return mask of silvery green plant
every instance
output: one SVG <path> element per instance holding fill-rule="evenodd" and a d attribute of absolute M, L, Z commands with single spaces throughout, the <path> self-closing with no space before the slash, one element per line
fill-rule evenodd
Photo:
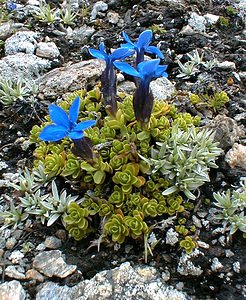
<path fill-rule="evenodd" d="M 242 231 L 246 236 L 246 218 L 245 214 L 246 206 L 246 179 L 242 183 L 242 187 L 237 190 L 232 192 L 229 190 L 225 192 L 219 193 L 214 193 L 213 196 L 215 201 L 214 204 L 216 208 L 213 217 L 214 220 L 221 222 L 228 232 L 229 231 L 230 235 L 234 234 L 238 230 Z"/>
<path fill-rule="evenodd" d="M 195 74 L 198 70 L 194 61 L 189 61 L 183 64 L 182 64 L 180 60 L 177 61 L 177 62 L 180 68 L 179 72 L 181 73 L 176 76 L 176 77 L 180 78 L 187 79 L 191 76 Z"/>
<path fill-rule="evenodd" d="M 40 22 L 45 23 L 51 24 L 55 22 L 55 21 L 60 18 L 57 17 L 57 13 L 56 9 L 51 9 L 50 5 L 48 4 L 46 4 L 46 2 L 42 0 L 43 1 L 40 1 L 39 11 L 33 16 L 40 21 Z"/>
<path fill-rule="evenodd" d="M 18 225 L 19 224 L 28 218 L 28 213 L 25 213 L 23 208 L 19 206 L 15 207 L 14 203 L 11 200 L 10 204 L 9 209 L 5 211 L 0 211 L 0 216 L 4 221 L 4 225 L 0 227 L 0 230 L 2 230 L 12 225 L 13 229 L 16 229 Z"/>
<path fill-rule="evenodd" d="M 20 205 L 24 208 L 24 211 L 30 215 L 35 215 L 40 219 L 43 225 L 47 220 L 47 226 L 51 226 L 57 219 L 65 214 L 68 206 L 71 202 L 75 202 L 77 200 L 78 196 L 67 195 L 67 193 L 65 190 L 59 195 L 55 181 L 52 181 L 52 189 L 51 194 L 47 194 L 41 195 L 41 191 L 37 190 L 34 194 L 30 194 L 26 193 L 24 197 L 20 197 L 21 203 Z"/>
<path fill-rule="evenodd" d="M 16 83 L 9 79 L 1 79 L 0 77 L 0 102 L 5 106 L 9 106 L 13 104 L 17 99 L 23 100 L 24 98 L 30 94 L 30 91 L 26 84 L 24 83 L 23 83 L 19 78 Z"/>
<path fill-rule="evenodd" d="M 169 181 L 171 186 L 163 192 L 163 195 L 168 195 L 177 192 L 183 192 L 190 199 L 195 200 L 196 196 L 192 192 L 205 183 L 210 181 L 208 173 L 210 168 L 217 168 L 215 161 L 216 157 L 220 155 L 222 151 L 218 146 L 218 143 L 213 142 L 214 137 L 214 133 L 206 129 L 203 129 L 199 131 L 194 127 L 188 127 L 187 131 L 180 130 L 177 125 L 174 125 L 169 136 L 164 143 L 156 142 L 157 148 L 151 148 L 151 157 L 147 158 L 140 156 L 143 159 L 151 166 L 151 174 L 156 173 L 160 173 L 165 179 Z"/>
<path fill-rule="evenodd" d="M 64 10 L 60 10 L 60 14 L 62 22 L 66 25 L 74 25 L 74 22 L 77 16 L 77 14 L 72 11 L 71 6 L 69 3 L 66 8 Z"/>
<path fill-rule="evenodd" d="M 190 59 L 190 61 L 194 62 L 197 65 L 202 64 L 203 60 L 204 53 L 201 54 L 201 57 L 197 49 L 195 49 L 192 54 L 187 53 L 189 54 L 187 54 Z"/>

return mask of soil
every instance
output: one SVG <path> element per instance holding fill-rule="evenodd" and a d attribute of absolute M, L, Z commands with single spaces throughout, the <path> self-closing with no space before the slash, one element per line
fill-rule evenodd
<path fill-rule="evenodd" d="M 26 24 L 31 23 L 31 30 L 41 32 L 41 36 L 47 36 L 57 44 L 62 56 L 60 65 L 64 65 L 68 62 L 74 63 L 91 58 L 87 51 L 88 47 L 98 47 L 99 42 L 103 38 L 108 48 L 117 48 L 122 41 L 122 31 L 126 31 L 133 40 L 145 29 L 157 24 L 164 24 L 165 32 L 155 35 L 154 45 L 158 44 L 165 55 L 164 63 L 168 63 L 169 80 L 173 81 L 180 93 L 190 91 L 208 92 L 208 87 L 226 91 L 230 98 L 225 108 L 226 115 L 232 118 L 245 111 L 245 86 L 243 82 L 238 82 L 234 79 L 232 85 L 228 84 L 228 79 L 233 77 L 233 71 L 223 71 L 216 68 L 207 74 L 205 82 L 197 82 L 198 74 L 186 80 L 175 77 L 178 73 L 178 65 L 175 59 L 178 55 L 184 54 L 181 61 L 185 63 L 188 59 L 187 53 L 195 49 L 204 50 L 204 60 L 212 59 L 213 55 L 221 62 L 226 61 L 233 61 L 236 66 L 237 73 L 246 71 L 245 40 L 242 36 L 244 25 L 241 17 L 237 15 L 228 15 L 227 8 L 235 1 L 184 1 L 185 5 L 170 4 L 155 4 L 155 1 L 108 1 L 109 10 L 118 12 L 124 22 L 123 28 L 116 25 L 109 24 L 103 14 L 94 22 L 90 22 L 89 15 L 96 0 L 89 1 L 88 12 L 88 17 L 76 19 L 76 23 L 73 27 L 78 27 L 84 24 L 94 27 L 96 31 L 86 43 L 70 43 L 63 37 L 55 34 L 56 30 L 61 30 L 61 24 L 44 25 L 28 16 L 20 21 Z M 210 245 L 209 249 L 202 249 L 205 254 L 197 257 L 192 260 L 195 265 L 200 265 L 203 272 L 201 276 L 183 276 L 176 271 L 181 252 L 177 247 L 171 247 L 161 242 L 155 248 L 152 256 L 148 256 L 148 264 L 155 266 L 161 273 L 167 268 L 171 274 L 168 284 L 175 286 L 181 282 L 184 284 L 182 290 L 195 299 L 238 299 L 245 299 L 243 292 L 246 288 L 246 262 L 244 258 L 246 250 L 246 241 L 240 233 L 236 233 L 229 241 L 222 245 L 218 242 L 213 245 L 213 241 L 221 235 L 211 236 L 211 228 L 207 231 L 203 228 L 200 233 L 200 240 Z M 32 167 L 34 145 L 23 151 L 18 138 L 28 136 L 32 127 L 40 122 L 47 113 L 47 104 L 49 99 L 36 101 L 34 108 L 25 101 L 18 101 L 10 107 L 5 107 L 0 102 L 0 158 L 8 164 L 8 172 L 16 173 L 17 168 Z M 126 261 L 143 264 L 143 244 L 139 242 L 129 241 L 118 249 L 111 243 L 101 245 L 99 253 L 96 247 L 89 247 L 92 241 L 98 237 L 93 234 L 78 243 L 65 234 L 62 249 L 69 264 L 76 264 L 86 280 L 93 277 L 97 272 L 115 267 Z M 211 172 L 211 182 L 201 188 L 201 193 L 206 197 L 211 198 L 212 193 L 222 189 L 222 181 L 226 188 L 238 186 L 240 177 L 245 176 L 245 170 L 238 168 L 232 169 L 225 163 L 223 155 L 218 162 L 219 168 Z M 226 17 L 230 21 L 227 27 L 214 25 L 207 34 L 199 33 L 186 36 L 178 34 L 187 23 L 188 13 L 194 11 L 202 15 L 209 13 Z M 23 227 L 23 232 L 15 249 L 19 249 L 23 242 L 30 241 L 36 246 L 45 240 L 46 236 L 57 235 L 58 230 L 64 227 L 58 223 L 48 228 L 34 222 L 31 228 Z M 81 274 L 78 272 L 64 280 L 61 283 L 73 286 L 81 280 Z M 216 256 L 224 267 L 218 271 L 211 271 L 212 260 Z M 36 286 L 31 282 L 26 281 L 23 285 L 27 289 L 29 294 L 34 297 Z M 240 273 L 232 272 L 232 263 L 239 261 L 241 268 Z M 0 188 L 0 193 L 11 195 L 12 189 Z M 174 99 L 180 107 L 180 111 L 187 110 L 187 106 Z M 48 1 L 52 7 L 56 7 L 63 1 Z M 234 257 L 226 257 L 226 250 L 230 249 L 234 253 Z M 200 211 L 204 212 L 208 211 L 209 207 L 201 204 Z M 30 252 L 27 257 L 31 261 L 35 252 Z M 160 231 L 156 233 L 157 240 L 164 233 Z M 245 126 L 246 120 L 242 119 L 238 124 Z M 0 179 L 7 170 L 2 169 L 0 173 Z M 4 58 L 4 51 L 0 51 L 0 58 Z M 208 36 L 216 33 L 214 39 Z M 246 140 L 239 140 L 243 145 Z M 2 280 L 10 280 L 3 276 Z M 11 19 L 15 20 L 14 13 Z"/>

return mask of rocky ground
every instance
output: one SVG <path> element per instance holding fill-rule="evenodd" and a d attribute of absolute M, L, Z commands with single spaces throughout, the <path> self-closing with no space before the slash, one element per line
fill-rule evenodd
<path fill-rule="evenodd" d="M 202 194 L 209 199 L 213 192 L 239 188 L 241 179 L 246 176 L 246 142 L 245 135 L 246 113 L 246 1 L 220 0 L 216 1 L 168 0 L 132 1 L 128 0 L 90 1 L 70 0 L 71 7 L 78 14 L 73 24 L 67 25 L 58 19 L 51 23 L 42 22 L 33 16 L 39 10 L 39 1 L 33 0 L 16 1 L 17 7 L 9 13 L 9 17 L 0 17 L 0 77 L 16 82 L 20 78 L 25 79 L 27 91 L 23 98 L 12 102 L 0 101 L 0 210 L 5 210 L 10 200 L 18 197 L 9 186 L 9 182 L 15 182 L 18 168 L 32 167 L 34 146 L 27 141 L 32 125 L 39 124 L 46 114 L 49 103 L 64 98 L 67 93 L 83 88 L 89 89 L 99 82 L 101 63 L 91 58 L 88 51 L 91 46 L 97 48 L 100 41 L 104 41 L 108 48 L 116 48 L 123 42 L 122 31 L 126 31 L 133 40 L 145 29 L 153 29 L 155 42 L 165 55 L 163 63 L 168 64 L 168 79 L 159 79 L 151 83 L 155 97 L 174 102 L 180 111 L 201 115 L 202 124 L 216 130 L 216 138 L 224 152 L 217 161 L 219 168 L 210 172 L 211 182 L 200 189 Z M 33 220 L 27 220 L 16 228 L 2 228 L 0 235 L 0 273 L 2 280 L 0 287 L 0 299 L 47 299 L 203 299 L 246 299 L 246 262 L 245 258 L 246 240 L 238 230 L 232 237 L 220 226 L 210 223 L 210 206 L 200 206 L 193 220 L 200 232 L 197 249 L 189 256 L 163 238 L 148 260 L 148 264 L 144 264 L 142 244 L 130 242 L 122 246 L 102 245 L 100 251 L 90 245 L 93 235 L 80 242 L 70 239 L 60 223 L 47 227 Z M 208 94 L 218 90 L 226 92 L 230 100 L 218 112 L 208 107 L 192 105 L 189 98 L 190 93 Z M 190 74 L 181 74 L 178 60 L 185 64 L 196 49 L 206 64 L 198 64 Z M 128 93 L 134 91 L 136 85 L 127 78 L 119 77 L 119 89 Z M 47 1 L 53 9 L 66 8 L 68 1 Z M 0 7 L 5 7 L 5 1 L 0 1 Z M 161 238 L 161 231 L 156 238 Z"/>

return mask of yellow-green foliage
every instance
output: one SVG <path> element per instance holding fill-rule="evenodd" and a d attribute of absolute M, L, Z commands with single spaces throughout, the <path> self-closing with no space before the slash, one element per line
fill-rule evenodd
<path fill-rule="evenodd" d="M 102 217 L 104 221 L 103 230 L 103 237 L 110 236 L 114 242 L 123 243 L 127 237 L 137 239 L 147 235 L 150 231 L 149 226 L 153 225 L 152 218 L 167 218 L 176 214 L 182 215 L 187 205 L 182 196 L 177 193 L 165 196 L 161 193 L 169 187 L 169 182 L 161 177 L 160 174 L 147 174 L 150 167 L 139 155 L 150 155 L 152 146 L 157 142 L 165 142 L 170 136 L 173 124 L 184 131 L 200 122 L 198 117 L 193 117 L 187 113 L 183 114 L 177 113 L 174 107 L 163 101 L 155 101 L 149 125 L 143 128 L 135 121 L 131 96 L 122 95 L 122 99 L 118 103 L 118 110 L 115 118 L 106 114 L 101 105 L 102 97 L 99 88 L 89 92 L 77 91 L 59 104 L 63 109 L 68 110 L 75 96 L 80 96 L 81 101 L 79 121 L 90 119 L 97 119 L 97 125 L 85 131 L 85 135 L 91 139 L 95 154 L 94 160 L 90 163 L 72 154 L 73 142 L 66 138 L 59 143 L 44 143 L 38 139 L 38 135 L 44 125 L 50 124 L 50 120 L 39 126 L 34 126 L 31 132 L 30 140 L 38 145 L 33 153 L 36 158 L 35 165 L 37 167 L 41 161 L 44 165 L 44 172 L 51 177 L 61 176 L 75 183 L 83 196 L 82 204 L 71 203 L 68 207 L 67 216 L 63 219 L 70 234 L 77 240 L 81 239 L 89 232 L 96 229 L 94 224 L 98 224 L 92 219 Z"/>
<path fill-rule="evenodd" d="M 210 108 L 211 108 L 216 112 L 220 111 L 225 105 L 229 100 L 229 98 L 226 92 L 222 91 L 220 92 L 215 92 L 214 95 L 211 96 L 207 94 L 200 94 L 202 95 L 192 94 L 190 95 L 190 99 L 191 103 L 197 107 L 199 110 L 199 107 L 204 106 Z"/>

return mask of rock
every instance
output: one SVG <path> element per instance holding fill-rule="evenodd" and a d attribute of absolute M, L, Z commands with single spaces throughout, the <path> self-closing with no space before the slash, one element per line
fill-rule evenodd
<path fill-rule="evenodd" d="M 118 92 L 124 92 L 124 93 L 133 95 L 134 91 L 136 90 L 136 86 L 134 82 L 128 81 L 123 81 L 118 84 Z"/>
<path fill-rule="evenodd" d="M 22 280 L 25 279 L 24 269 L 21 267 L 17 268 L 19 267 L 13 266 L 8 266 L 5 270 L 6 277 L 7 276 L 11 278 Z"/>
<path fill-rule="evenodd" d="M 246 146 L 236 143 L 235 143 L 232 148 L 227 152 L 225 156 L 225 160 L 229 165 L 232 168 L 239 167 L 245 170 L 246 172 Z"/>
<path fill-rule="evenodd" d="M 31 269 L 27 271 L 26 274 L 26 279 L 33 280 L 35 280 L 39 282 L 44 282 L 44 278 L 45 280 L 44 276 L 34 269 Z"/>
<path fill-rule="evenodd" d="M 37 45 L 36 54 L 37 56 L 46 58 L 50 59 L 54 59 L 60 56 L 60 53 L 55 43 L 53 42 L 39 42 Z"/>
<path fill-rule="evenodd" d="M 50 68 L 51 64 L 50 61 L 40 58 L 32 54 L 31 54 L 18 53 L 14 55 L 10 55 L 0 60 L 0 77 L 7 78 L 11 78 L 12 81 L 17 81 L 18 77 L 26 80 L 31 80 L 38 77 L 42 74 L 44 70 Z"/>
<path fill-rule="evenodd" d="M 215 141 L 219 142 L 219 147 L 220 147 L 225 150 L 229 147 L 231 147 L 240 137 L 244 135 L 243 129 L 237 125 L 236 121 L 224 115 L 218 115 L 208 124 L 208 128 L 215 130 Z"/>
<path fill-rule="evenodd" d="M 171 97 L 175 91 L 175 87 L 174 86 L 168 79 L 164 77 L 160 77 L 150 83 L 150 87 L 154 96 L 157 100 L 165 100 Z"/>
<path fill-rule="evenodd" d="M 61 251 L 57 250 L 53 250 L 49 251 L 45 251 L 41 253 L 36 256 L 35 257 L 33 261 L 33 268 L 37 270 L 41 273 L 48 277 L 52 277 L 55 276 L 60 278 L 64 278 L 74 273 L 77 268 L 77 266 L 73 265 L 69 265 L 65 262 Z"/>
<path fill-rule="evenodd" d="M 166 233 L 166 244 L 169 244 L 173 246 L 174 245 L 179 241 L 178 237 L 178 233 L 176 231 L 175 232 L 173 228 L 170 228 Z"/>
<path fill-rule="evenodd" d="M 186 300 L 190 299 L 187 295 L 168 286 L 155 268 L 147 266 L 136 266 L 135 268 L 131 267 L 130 263 L 127 262 L 112 270 L 103 271 L 95 275 L 92 279 L 83 281 L 75 286 L 70 288 L 67 286 L 60 286 L 56 283 L 48 282 L 40 286 L 35 300 L 74 300 L 78 299 L 89 300 L 98 299 L 102 300 L 106 299 L 137 300 Z"/>
<path fill-rule="evenodd" d="M 86 25 L 86 24 L 81 27 L 73 29 L 75 30 L 68 31 L 66 37 L 68 40 L 72 40 L 73 42 L 78 43 L 78 42 L 82 45 L 86 44 L 90 37 L 94 34 L 95 30 L 93 27 L 90 27 Z"/>
<path fill-rule="evenodd" d="M 46 238 L 44 243 L 46 247 L 47 248 L 52 249 L 56 249 L 60 247 L 61 247 L 62 243 L 61 244 L 61 240 L 56 237 L 52 236 Z"/>
<path fill-rule="evenodd" d="M 190 275 L 195 276 L 200 276 L 203 272 L 203 271 L 199 265 L 197 266 L 194 265 L 192 261 L 192 258 L 197 256 L 201 254 L 203 255 L 204 254 L 197 249 L 196 249 L 190 254 L 189 255 L 183 252 L 181 257 L 180 257 L 177 269 L 177 272 L 181 274 L 182 275 L 186 276 Z"/>
<path fill-rule="evenodd" d="M 236 69 L 236 66 L 234 62 L 227 61 L 223 61 L 225 62 L 218 63 L 217 68 L 222 70 L 233 71 Z"/>
<path fill-rule="evenodd" d="M 14 23 L 10 21 L 9 22 L 0 24 L 0 40 L 5 40 L 9 37 L 17 30 L 24 27 L 22 23 Z"/>
<path fill-rule="evenodd" d="M 212 271 L 217 272 L 221 270 L 222 268 L 223 270 L 223 265 L 219 261 L 217 257 L 216 257 L 212 259 L 212 263 L 211 268 Z"/>
<path fill-rule="evenodd" d="M 33 54 L 36 48 L 38 33 L 31 31 L 20 31 L 13 35 L 9 38 L 6 41 L 4 47 L 6 56 L 9 55 L 18 54 L 16 53 L 23 52 L 29 54 Z"/>
<path fill-rule="evenodd" d="M 201 32 L 205 32 L 206 28 L 207 21 L 206 20 L 203 16 L 201 16 L 194 12 L 193 11 L 190 15 L 190 18 L 188 20 L 188 25 L 190 26 L 197 31 Z"/>
<path fill-rule="evenodd" d="M 16 250 L 12 252 L 8 259 L 14 264 L 16 264 L 20 262 L 24 256 L 24 254 L 18 250 Z"/>
<path fill-rule="evenodd" d="M 90 19 L 91 21 L 96 19 L 97 16 L 99 12 L 103 12 L 108 10 L 108 4 L 102 1 L 97 1 L 94 5 L 92 11 L 91 10 L 91 15 Z"/>
<path fill-rule="evenodd" d="M 12 237 L 11 237 L 7 239 L 6 244 L 6 248 L 9 250 L 14 249 L 12 248 L 16 245 L 17 241 L 16 238 Z"/>
<path fill-rule="evenodd" d="M 21 284 L 18 281 L 14 280 L 13 281 L 7 282 L 4 283 L 0 285 L 0 299 L 5 300 L 25 300 L 26 298 L 26 293 L 23 288 Z"/>
<path fill-rule="evenodd" d="M 115 12 L 108 12 L 107 15 L 108 22 L 112 24 L 117 24 L 119 21 L 119 14 Z"/>
<path fill-rule="evenodd" d="M 0 237 L 0 249 L 4 249 L 6 245 L 6 240 L 2 237 Z"/>
<path fill-rule="evenodd" d="M 212 25 L 216 24 L 220 17 L 221 16 L 210 14 L 211 13 L 207 13 L 207 14 L 203 16 L 205 18 L 207 25 Z"/>
<path fill-rule="evenodd" d="M 85 88 L 89 85 L 95 85 L 95 83 L 99 78 L 104 67 L 104 65 L 100 60 L 92 60 L 84 61 L 64 67 L 54 69 L 38 79 L 37 78 L 36 84 L 38 84 L 40 93 L 43 93 L 45 97 L 55 97 L 63 95 L 66 93 L 72 92 L 81 88 Z"/>

